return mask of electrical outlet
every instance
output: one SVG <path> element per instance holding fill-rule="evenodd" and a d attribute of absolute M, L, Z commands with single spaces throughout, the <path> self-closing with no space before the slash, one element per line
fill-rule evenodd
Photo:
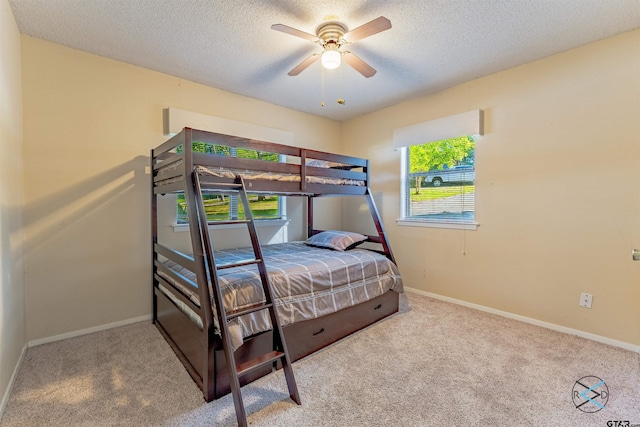
<path fill-rule="evenodd" d="M 583 293 L 581 293 L 580 298 L 579 305 L 582 307 L 588 308 L 590 309 L 592 305 L 593 294 Z"/>

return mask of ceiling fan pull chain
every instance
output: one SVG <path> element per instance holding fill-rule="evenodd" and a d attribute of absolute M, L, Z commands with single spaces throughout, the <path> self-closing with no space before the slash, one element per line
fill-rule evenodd
<path fill-rule="evenodd" d="M 320 67 L 321 69 L 321 105 L 323 108 L 325 104 L 324 101 L 325 94 L 324 85 L 324 67 Z"/>
<path fill-rule="evenodd" d="M 340 95 L 343 90 L 342 77 L 342 68 L 343 70 L 342 63 L 341 66 L 339 68 L 339 75 L 338 94 Z M 339 97 L 336 102 L 340 105 L 345 105 L 345 103 L 344 99 Z"/>

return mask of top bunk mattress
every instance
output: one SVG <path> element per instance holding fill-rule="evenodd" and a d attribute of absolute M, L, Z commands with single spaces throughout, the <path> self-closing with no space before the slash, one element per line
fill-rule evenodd
<path fill-rule="evenodd" d="M 276 310 L 282 326 L 327 315 L 372 299 L 390 290 L 402 292 L 403 284 L 396 265 L 379 253 L 363 249 L 352 249 L 344 252 L 308 246 L 301 241 L 281 244 L 265 245 L 262 249 L 275 301 Z M 247 266 L 219 270 L 218 275 L 226 311 L 241 309 L 265 301 L 256 264 Z M 235 349 L 242 344 L 242 338 L 271 329 L 267 309 L 240 317 L 229 323 Z M 255 258 L 251 248 L 215 251 L 215 261 L 218 266 Z M 165 261 L 166 266 L 195 282 L 195 274 L 171 261 Z M 199 295 L 192 290 L 181 288 L 193 302 L 199 305 Z M 169 277 L 164 278 L 176 285 Z"/>
<path fill-rule="evenodd" d="M 196 166 L 194 169 L 201 173 L 220 178 L 234 178 L 239 175 L 246 180 L 261 180 L 285 182 L 301 182 L 301 175 L 289 174 L 284 174 L 260 171 L 242 170 L 211 166 Z M 365 181 L 362 180 L 306 175 L 306 183 L 356 186 L 361 187 L 365 186 Z M 182 161 L 179 161 L 158 170 L 158 177 L 160 178 L 164 175 L 170 176 L 174 174 L 178 168 L 182 168 Z M 164 185 L 182 181 L 182 176 L 174 177 L 157 181 L 156 185 Z"/>

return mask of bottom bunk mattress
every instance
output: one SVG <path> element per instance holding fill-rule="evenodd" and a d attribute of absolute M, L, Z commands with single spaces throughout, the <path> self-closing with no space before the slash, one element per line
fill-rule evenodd
<path fill-rule="evenodd" d="M 302 241 L 262 246 L 262 250 L 275 300 L 276 311 L 283 326 L 302 321 L 318 318 L 361 303 L 379 296 L 390 290 L 402 292 L 402 280 L 396 266 L 382 254 L 364 249 L 355 249 L 339 251 L 309 246 Z M 220 270 L 218 276 L 224 300 L 226 311 L 241 309 L 265 300 L 256 264 Z M 229 324 L 233 346 L 238 349 L 244 338 L 271 329 L 267 309 L 232 320 Z M 227 250 L 215 251 L 215 261 L 218 267 L 224 265 L 254 258 L 252 247 Z M 166 266 L 195 281 L 195 274 L 171 261 L 165 261 Z M 184 289 L 166 276 L 164 277 L 189 296 L 192 301 L 199 305 L 199 296 L 194 290 Z M 192 320 L 200 322 L 199 316 L 191 311 Z M 178 304 L 188 315 L 190 310 L 183 304 Z M 171 292 L 163 291 L 167 296 L 171 297 Z"/>

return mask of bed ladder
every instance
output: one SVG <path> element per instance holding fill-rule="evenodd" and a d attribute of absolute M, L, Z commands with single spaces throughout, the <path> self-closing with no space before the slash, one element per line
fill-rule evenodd
<path fill-rule="evenodd" d="M 285 340 L 278 316 L 275 310 L 274 300 L 255 224 L 249 203 L 243 178 L 237 175 L 234 182 L 212 182 L 210 175 L 206 181 L 207 189 L 228 193 L 237 193 L 243 205 L 246 220 L 214 221 L 215 225 L 232 224 L 247 224 L 255 259 L 230 264 L 216 265 L 208 229 L 209 222 L 206 216 L 202 195 L 201 173 L 196 170 L 193 175 L 198 214 L 200 225 L 213 292 L 225 357 L 229 374 L 229 381 L 238 423 L 242 427 L 247 426 L 246 414 L 242 398 L 239 378 L 261 367 L 269 365 L 275 367 L 277 362 L 281 362 L 291 399 L 300 406 L 301 402 Z M 264 310 L 268 310 L 273 332 L 273 350 L 246 362 L 238 365 L 235 359 L 228 327 L 228 321 L 244 315 Z M 265 297 L 265 302 L 229 312 L 224 309 L 222 292 L 218 281 L 217 270 L 256 264 L 258 268 Z"/>

